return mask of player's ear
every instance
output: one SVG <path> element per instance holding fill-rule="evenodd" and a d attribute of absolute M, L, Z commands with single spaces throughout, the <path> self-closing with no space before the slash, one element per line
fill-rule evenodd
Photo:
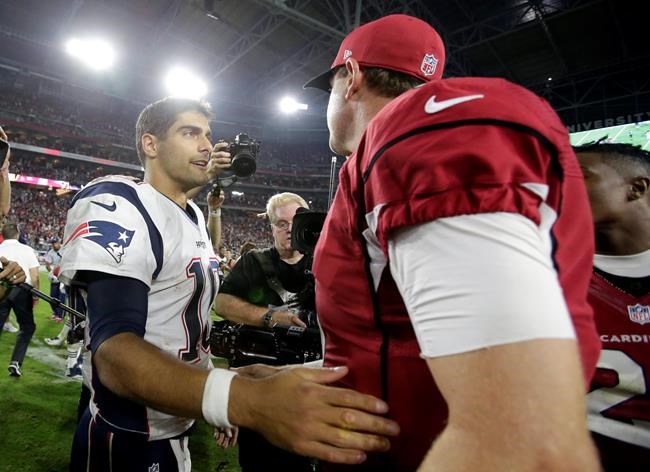
<path fill-rule="evenodd" d="M 358 92 L 361 86 L 363 79 L 363 73 L 360 69 L 359 64 L 356 60 L 352 58 L 348 58 L 346 61 L 345 66 L 347 74 L 346 77 L 346 91 L 345 98 L 350 99 L 354 94 Z"/>
<path fill-rule="evenodd" d="M 647 195 L 650 190 L 650 177 L 642 177 L 638 176 L 640 177 L 635 177 L 631 180 L 630 185 L 628 192 L 628 199 L 631 201 L 640 199 Z"/>
<path fill-rule="evenodd" d="M 145 154 L 149 157 L 156 157 L 158 152 L 158 139 L 152 134 L 146 133 L 142 135 L 141 140 L 142 148 Z"/>

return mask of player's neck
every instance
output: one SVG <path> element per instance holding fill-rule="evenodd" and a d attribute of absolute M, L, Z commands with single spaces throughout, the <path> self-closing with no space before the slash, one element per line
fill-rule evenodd
<path fill-rule="evenodd" d="M 606 228 L 596 228 L 595 236 L 596 248 L 596 253 L 604 255 L 620 255 L 618 256 L 638 254 L 650 249 L 650 217 L 625 224 L 612 225 Z"/>
<path fill-rule="evenodd" d="M 357 109 L 353 120 L 349 125 L 353 130 L 347 143 L 345 143 L 345 149 L 343 153 L 347 157 L 356 151 L 365 132 L 369 124 L 382 110 L 387 104 L 391 102 L 394 98 L 383 97 L 376 95 L 370 91 L 366 91 L 366 99 L 357 102 Z"/>
<path fill-rule="evenodd" d="M 144 181 L 148 183 L 159 192 L 171 200 L 184 209 L 187 207 L 187 199 L 188 201 L 187 193 L 179 187 L 177 183 L 163 174 L 163 175 L 153 172 L 147 172 L 148 168 L 145 172 Z"/>

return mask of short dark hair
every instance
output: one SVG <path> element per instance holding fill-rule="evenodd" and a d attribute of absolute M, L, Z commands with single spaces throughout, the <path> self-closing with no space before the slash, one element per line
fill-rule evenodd
<path fill-rule="evenodd" d="M 8 222 L 9 223 L 5 223 L 2 227 L 2 235 L 4 239 L 17 239 L 19 236 L 19 231 L 18 227 L 16 223 Z"/>
<path fill-rule="evenodd" d="M 573 147 L 575 153 L 593 153 L 600 154 L 605 162 L 621 174 L 643 174 L 650 177 L 650 152 L 643 150 L 640 146 L 624 143 L 608 143 L 600 140 L 595 142 Z"/>
<path fill-rule="evenodd" d="M 424 83 L 423 81 L 408 74 L 381 68 L 367 67 L 361 67 L 364 73 L 364 75 L 370 89 L 377 94 L 383 97 L 394 98 Z M 342 71 L 341 74 L 343 77 L 347 76 L 347 69 L 342 66 L 335 73 Z"/>
<path fill-rule="evenodd" d="M 167 97 L 150 104 L 145 107 L 139 116 L 136 125 L 136 147 L 139 159 L 143 167 L 145 166 L 146 158 L 141 142 L 143 134 L 151 134 L 158 137 L 164 137 L 177 118 L 179 114 L 188 111 L 197 111 L 203 114 L 210 120 L 213 116 L 210 105 L 205 101 L 183 98 L 171 97 Z"/>

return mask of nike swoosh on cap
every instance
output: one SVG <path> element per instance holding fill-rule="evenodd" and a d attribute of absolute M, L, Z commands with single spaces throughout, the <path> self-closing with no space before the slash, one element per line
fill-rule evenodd
<path fill-rule="evenodd" d="M 472 95 L 458 97 L 440 101 L 436 102 L 436 94 L 429 98 L 425 104 L 424 111 L 429 114 L 433 114 L 462 103 L 473 100 L 480 99 L 484 98 L 484 95 L 480 94 Z"/>
<path fill-rule="evenodd" d="M 114 200 L 111 205 L 106 204 L 101 202 L 96 201 L 92 201 L 90 202 L 101 207 L 109 211 L 110 212 L 112 212 L 116 210 L 116 203 Z"/>

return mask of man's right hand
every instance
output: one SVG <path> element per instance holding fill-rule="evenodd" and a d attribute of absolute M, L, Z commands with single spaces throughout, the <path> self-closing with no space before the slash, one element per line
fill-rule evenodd
<path fill-rule="evenodd" d="M 348 373 L 346 366 L 332 369 L 295 368 L 283 370 L 261 378 L 252 378 L 241 375 L 234 378 L 230 388 L 228 415 L 231 423 L 258 431 L 272 443 L 294 453 L 336 463 L 357 464 L 366 460 L 366 452 L 381 452 L 390 449 L 388 437 L 399 435 L 399 427 L 395 422 L 382 416 L 388 411 L 388 406 L 377 398 L 350 390 L 324 385 L 337 381 Z"/>

